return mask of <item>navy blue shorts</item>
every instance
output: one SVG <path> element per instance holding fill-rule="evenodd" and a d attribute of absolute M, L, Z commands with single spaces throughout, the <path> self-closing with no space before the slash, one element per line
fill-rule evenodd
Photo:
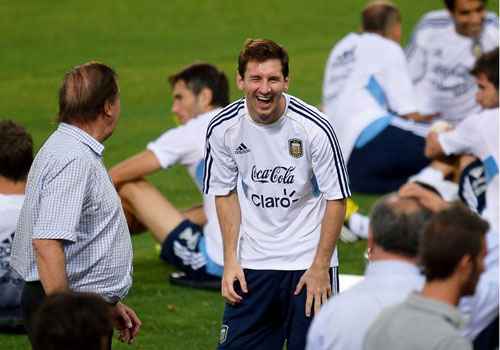
<path fill-rule="evenodd" d="M 402 185 L 406 183 L 408 178 L 418 172 L 431 162 L 424 156 L 425 138 L 416 135 L 409 131 L 390 125 L 361 148 L 354 148 L 349 158 L 347 165 L 351 191 L 365 193 L 386 193 L 398 190 Z"/>
<path fill-rule="evenodd" d="M 472 210 L 479 214 L 481 214 L 486 205 L 486 190 L 488 185 L 486 177 L 484 165 L 481 161 L 477 159 L 465 167 L 460 175 L 459 184 L 459 190 L 458 190 L 460 199 Z"/>
<path fill-rule="evenodd" d="M 288 350 L 304 350 L 306 342 L 306 335 L 313 317 L 305 317 L 306 288 L 304 287 L 299 295 L 293 295 L 296 287 L 305 270 L 295 271 L 255 270 L 244 269 L 248 290 L 248 294 L 243 294 L 238 283 L 235 284 L 236 292 L 244 297 L 242 302 L 234 306 L 226 303 L 221 330 L 218 349 L 251 350 L 282 350 L 286 339 Z M 330 269 L 333 295 L 338 293 L 338 269 L 335 267 Z"/>
<path fill-rule="evenodd" d="M 161 246 L 160 258 L 170 264 L 178 268 L 187 274 L 190 279 L 204 280 L 211 279 L 222 276 L 223 269 L 209 258 L 206 252 L 205 240 L 203 232 L 201 227 L 188 220 L 183 220 L 167 237 Z"/>

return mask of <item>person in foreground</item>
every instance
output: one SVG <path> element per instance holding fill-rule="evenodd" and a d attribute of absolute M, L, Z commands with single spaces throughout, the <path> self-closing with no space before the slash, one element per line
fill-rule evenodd
<path fill-rule="evenodd" d="M 461 297 L 473 295 L 480 276 L 484 268 L 484 260 L 486 253 L 486 244 L 485 235 L 489 227 L 488 223 L 464 206 L 457 204 L 434 215 L 424 230 L 419 247 L 419 258 L 426 280 L 421 293 L 413 293 L 401 304 L 385 309 L 369 328 L 364 341 L 363 350 L 382 349 L 405 349 L 412 350 L 423 349 L 458 350 L 473 349 L 470 342 L 458 332 L 465 322 L 457 306 Z"/>
<path fill-rule="evenodd" d="M 220 289 L 220 281 L 222 274 L 222 240 L 216 213 L 214 196 L 205 194 L 202 205 L 183 211 L 176 208 L 150 183 L 143 177 L 176 164 L 183 164 L 201 191 L 202 190 L 204 158 L 204 140 L 209 122 L 219 111 L 229 103 L 229 91 L 227 77 L 213 65 L 205 63 L 197 63 L 189 66 L 169 77 L 173 98 L 172 112 L 176 114 L 181 125 L 165 132 L 157 139 L 147 145 L 147 149 L 121 162 L 112 168 L 109 173 L 124 204 L 130 230 L 134 233 L 147 228 L 162 246 L 160 258 L 183 271 L 170 274 L 170 281 L 176 284 L 198 288 Z"/>
<path fill-rule="evenodd" d="M 95 294 L 87 293 L 65 292 L 48 296 L 34 316 L 33 350 L 104 350 L 109 349 L 113 327 L 113 320 L 110 306 L 105 300 Z"/>
<path fill-rule="evenodd" d="M 204 186 L 204 192 L 216 195 L 216 206 L 224 243 L 224 270 L 222 282 L 222 294 L 226 300 L 219 344 L 219 349 L 282 349 L 286 339 L 287 349 L 304 349 L 306 334 L 312 318 L 332 294 L 338 292 L 337 256 L 334 252 L 345 214 L 345 199 L 350 196 L 347 176 L 340 147 L 332 127 L 324 115 L 315 108 L 286 93 L 289 82 L 289 59 L 285 49 L 273 41 L 264 39 L 249 39 L 245 43 L 238 60 L 237 84 L 246 96 L 224 108 L 209 124 L 207 132 Z"/>
<path fill-rule="evenodd" d="M 374 206 L 370 218 L 370 228 L 368 238 L 368 254 L 369 264 L 366 270 L 364 279 L 353 287 L 330 299 L 327 304 L 314 319 L 308 334 L 307 350 L 341 350 L 345 349 L 354 350 L 362 349 L 362 342 L 368 328 L 384 307 L 402 302 L 411 291 L 421 291 L 424 280 L 416 264 L 416 259 L 419 239 L 422 228 L 430 219 L 432 212 L 424 207 L 416 200 L 412 198 L 402 198 L 396 194 L 389 194 L 379 199 Z"/>
<path fill-rule="evenodd" d="M 13 245 L 11 265 L 26 281 L 22 296 L 22 309 L 28 336 L 32 339 L 32 316 L 47 295 L 68 291 L 89 292 L 96 293 L 112 306 L 113 319 L 123 341 L 130 342 L 137 336 L 141 323 L 133 310 L 121 302 L 131 287 L 132 281 L 132 245 L 123 210 L 118 196 L 102 162 L 104 147 L 102 143 L 112 134 L 120 116 L 120 99 L 116 73 L 108 66 L 94 61 L 73 68 L 66 74 L 59 92 L 59 125 L 38 152 L 28 175 L 25 200 L 20 214 Z"/>
<path fill-rule="evenodd" d="M 23 202 L 27 176 L 33 160 L 33 143 L 31 135 L 20 125 L 10 120 L 0 120 L 0 127 L 0 245 L 0 331 L 23 331 L 21 305 L 21 296 L 24 282 L 20 276 L 11 268 L 9 263 L 16 225 Z"/>

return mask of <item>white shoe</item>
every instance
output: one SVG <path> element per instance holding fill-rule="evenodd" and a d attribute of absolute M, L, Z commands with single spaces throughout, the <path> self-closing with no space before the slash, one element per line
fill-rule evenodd
<path fill-rule="evenodd" d="M 340 240 L 345 243 L 352 243 L 358 240 L 359 238 L 348 228 L 344 225 L 343 224 L 340 235 Z"/>

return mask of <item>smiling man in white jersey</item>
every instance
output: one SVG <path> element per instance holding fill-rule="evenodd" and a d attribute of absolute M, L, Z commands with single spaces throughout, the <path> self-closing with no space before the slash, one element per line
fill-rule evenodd
<path fill-rule="evenodd" d="M 176 164 L 184 165 L 201 192 L 203 178 L 204 154 L 204 140 L 208 123 L 221 109 L 229 103 L 229 88 L 226 76 L 213 65 L 205 63 L 197 63 L 186 67 L 169 78 L 172 89 L 173 101 L 172 110 L 176 115 L 181 125 L 166 131 L 158 138 L 147 145 L 147 149 L 121 162 L 110 170 L 110 175 L 117 186 L 126 211 L 129 227 L 135 232 L 148 229 L 162 246 L 160 255 L 161 259 L 183 271 L 171 274 L 170 281 L 176 284 L 196 288 L 219 289 L 222 272 L 222 241 L 213 196 L 204 196 L 202 205 L 183 211 L 176 208 L 151 184 L 144 177 L 161 169 L 167 169 Z"/>
<path fill-rule="evenodd" d="M 477 88 L 470 70 L 481 53 L 490 51 L 499 45 L 498 16 L 485 10 L 486 0 L 444 0 L 446 9 L 431 11 L 424 16 L 416 26 L 410 42 L 406 50 L 409 70 L 413 80 L 419 101 L 419 109 L 421 113 L 439 113 L 439 118 L 454 126 L 471 114 L 479 111 L 481 107 L 474 98 Z"/>
<path fill-rule="evenodd" d="M 337 274 L 337 257 L 334 251 L 345 213 L 345 199 L 350 196 L 347 176 L 339 144 L 332 127 L 323 114 L 315 108 L 288 94 L 288 54 L 284 48 L 269 39 L 247 40 L 239 56 L 237 83 L 246 96 L 222 110 L 208 126 L 204 191 L 216 195 L 216 205 L 224 243 L 224 273 L 222 283 L 222 294 L 227 301 L 219 342 L 219 349 L 281 349 L 286 339 L 288 349 L 304 349 L 306 334 L 313 316 L 332 293 L 338 292 Z"/>

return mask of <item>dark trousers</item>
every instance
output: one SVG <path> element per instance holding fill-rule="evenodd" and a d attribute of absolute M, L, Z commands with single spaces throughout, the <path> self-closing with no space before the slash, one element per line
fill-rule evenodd
<path fill-rule="evenodd" d="M 498 349 L 499 343 L 499 317 L 498 317 L 490 323 L 474 340 L 473 345 L 474 350 L 489 350 Z"/>
<path fill-rule="evenodd" d="M 33 282 L 26 282 L 23 289 L 21 301 L 21 305 L 24 323 L 27 334 L 31 344 L 33 340 L 33 317 L 40 306 L 43 302 L 46 295 L 44 291 L 43 287 L 40 281 L 35 281 Z"/>
<path fill-rule="evenodd" d="M 391 125 L 388 125 L 383 131 L 361 148 L 354 148 L 349 158 L 347 165 L 351 190 L 355 192 L 368 193 L 386 193 L 398 190 L 400 186 L 404 184 L 410 176 L 415 174 L 431 162 L 424 156 L 425 139 L 410 132 Z"/>

